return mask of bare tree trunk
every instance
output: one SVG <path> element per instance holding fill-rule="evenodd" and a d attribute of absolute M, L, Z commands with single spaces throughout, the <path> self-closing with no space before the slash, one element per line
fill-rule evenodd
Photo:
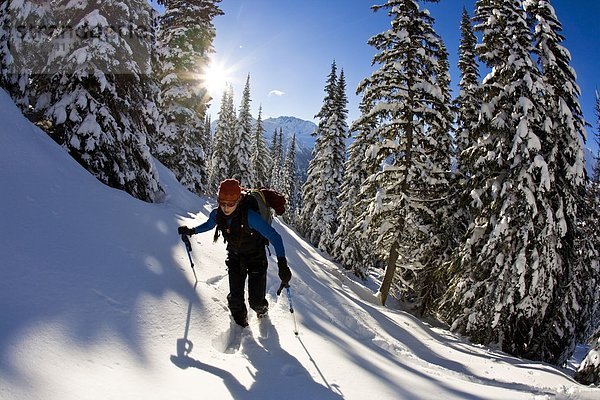
<path fill-rule="evenodd" d="M 379 291 L 382 305 L 385 305 L 395 273 L 396 267 L 396 263 L 399 255 L 398 250 L 398 241 L 394 240 L 391 247 L 389 256 L 384 277 Z"/>

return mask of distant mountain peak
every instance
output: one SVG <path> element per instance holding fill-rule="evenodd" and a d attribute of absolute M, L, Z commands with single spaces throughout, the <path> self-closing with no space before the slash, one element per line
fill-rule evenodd
<path fill-rule="evenodd" d="M 304 148 L 311 150 L 314 146 L 316 138 L 311 135 L 317 130 L 317 126 L 314 122 L 303 120 L 299 118 L 291 116 L 279 116 L 281 117 L 268 118 L 263 121 L 263 125 L 266 137 L 271 137 L 275 129 L 282 129 L 285 140 L 291 140 L 291 138 L 295 133 L 298 146 Z"/>
<path fill-rule="evenodd" d="M 305 120 L 292 116 L 280 116 L 278 117 L 271 117 L 263 120 L 264 136 L 268 146 L 271 146 L 274 131 L 281 129 L 283 133 L 284 149 L 287 150 L 294 134 L 296 137 L 296 162 L 298 170 L 304 172 L 308 169 L 308 165 L 312 155 L 312 151 L 317 138 L 311 135 L 316 131 L 317 126 L 314 122 Z M 211 130 L 213 134 L 217 125 L 218 120 L 211 121 Z M 257 120 L 253 119 L 252 123 L 255 124 Z"/>

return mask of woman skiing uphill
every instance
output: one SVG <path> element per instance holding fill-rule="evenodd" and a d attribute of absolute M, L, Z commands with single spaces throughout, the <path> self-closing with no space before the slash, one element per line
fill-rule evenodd
<path fill-rule="evenodd" d="M 265 297 L 266 293 L 266 283 L 268 262 L 265 247 L 270 242 L 274 246 L 278 262 L 279 276 L 283 285 L 288 285 L 292 275 L 287 263 L 284 246 L 281 237 L 274 228 L 267 223 L 259 214 L 257 201 L 250 195 L 242 193 L 239 182 L 234 179 L 227 179 L 220 183 L 217 196 L 218 207 L 212 210 L 206 222 L 194 228 L 183 226 L 178 227 L 178 233 L 182 235 L 191 235 L 208 231 L 216 227 L 215 240 L 222 234 L 227 245 L 228 258 L 225 262 L 228 269 L 229 284 L 230 292 L 227 297 L 229 309 L 235 322 L 242 327 L 248 326 L 247 309 L 245 303 L 245 283 L 248 276 L 248 299 L 250 307 L 256 312 L 258 318 L 266 316 L 268 308 L 268 303 Z"/>

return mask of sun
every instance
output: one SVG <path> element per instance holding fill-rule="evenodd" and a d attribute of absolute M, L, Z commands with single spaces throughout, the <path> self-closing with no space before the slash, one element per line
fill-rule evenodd
<path fill-rule="evenodd" d="M 231 83 L 233 78 L 232 75 L 233 70 L 231 67 L 227 67 L 224 63 L 212 58 L 206 68 L 201 78 L 204 82 L 203 86 L 207 89 L 212 98 L 217 97 L 221 95 L 225 89 L 227 85 Z"/>

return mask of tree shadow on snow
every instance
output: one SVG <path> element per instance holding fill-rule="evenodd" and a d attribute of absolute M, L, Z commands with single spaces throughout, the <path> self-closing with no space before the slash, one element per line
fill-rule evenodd
<path fill-rule="evenodd" d="M 372 359 L 357 351 L 345 336 L 325 327 L 333 324 L 354 339 L 360 342 L 418 379 L 426 379 L 444 391 L 460 398 L 469 399 L 477 399 L 481 397 L 455 387 L 441 377 L 429 374 L 412 366 L 404 357 L 415 357 L 428 363 L 464 375 L 467 379 L 493 386 L 506 387 L 526 393 L 537 392 L 537 388 L 521 383 L 504 383 L 485 375 L 485 371 L 478 371 L 459 359 L 450 359 L 447 354 L 439 354 L 431 344 L 435 342 L 452 347 L 456 351 L 464 352 L 475 359 L 484 357 L 488 359 L 488 354 L 477 353 L 472 347 L 459 345 L 437 333 L 412 315 L 380 306 L 374 302 L 375 297 L 356 287 L 352 282 L 344 280 L 342 274 L 338 274 L 319 258 L 324 255 L 313 246 L 290 246 L 296 250 L 288 255 L 288 263 L 292 266 L 302 264 L 322 266 L 312 274 L 302 274 L 297 283 L 296 291 L 299 295 L 300 310 L 304 324 L 311 327 L 312 333 L 338 344 L 355 363 L 383 380 L 398 393 L 398 398 L 415 399 L 422 398 L 422 393 L 415 392 L 415 387 L 407 386 L 388 378 L 374 363 Z M 376 325 L 394 340 L 387 340 L 361 321 L 360 311 L 376 321 Z M 320 304 L 309 313 L 302 313 L 303 292 L 311 293 L 310 302 Z M 391 318 L 385 313 L 400 314 L 420 331 L 419 335 L 411 330 L 411 326 L 404 326 Z M 283 232 L 284 240 L 287 244 L 296 241 L 293 235 Z M 345 317 L 349 309 L 357 312 L 356 317 Z M 517 365 L 506 357 L 499 356 L 502 361 Z"/>
<path fill-rule="evenodd" d="M 21 235 L 24 240 L 14 241 L 15 245 L 7 257 L 8 262 L 0 263 L 0 369 L 0 373 L 18 385 L 38 385 L 30 371 L 18 367 L 19 361 L 12 349 L 19 347 L 39 346 L 43 349 L 59 345 L 86 348 L 105 342 L 108 334 L 116 346 L 123 346 L 140 363 L 149 363 L 148 351 L 143 344 L 144 328 L 161 318 L 159 308 L 148 307 L 146 299 L 159 299 L 168 294 L 185 298 L 192 289 L 188 277 L 191 273 L 188 259 L 179 259 L 185 248 L 178 235 L 176 218 L 152 204 L 140 204 L 115 190 L 110 199 L 114 207 L 93 207 L 85 203 L 90 210 L 80 218 L 57 219 L 54 232 L 44 231 L 35 235 Z M 24 334 L 32 327 L 36 327 L 35 344 L 23 344 Z M 43 335 L 45 327 L 59 326 L 64 328 L 60 336 Z M 199 297 L 194 295 L 202 311 L 205 306 Z M 42 222 L 41 226 L 50 226 L 50 222 Z M 105 196 L 97 201 L 107 201 Z M 43 220 L 44 216 L 34 215 Z"/>

